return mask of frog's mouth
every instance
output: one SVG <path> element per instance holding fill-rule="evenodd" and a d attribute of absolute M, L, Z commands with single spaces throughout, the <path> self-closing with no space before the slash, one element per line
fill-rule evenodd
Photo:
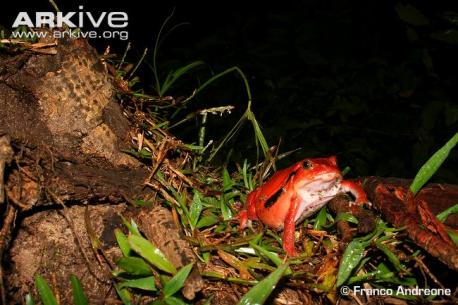
<path fill-rule="evenodd" d="M 298 211 L 295 218 L 295 222 L 300 222 L 305 218 L 313 214 L 339 193 L 341 176 L 333 173 L 327 173 L 315 177 L 312 181 L 308 181 L 301 185 L 297 192 L 300 201 Z"/>

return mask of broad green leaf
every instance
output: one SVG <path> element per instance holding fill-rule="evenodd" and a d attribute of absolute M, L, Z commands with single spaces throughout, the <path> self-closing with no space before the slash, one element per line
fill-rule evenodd
<path fill-rule="evenodd" d="M 35 305 L 35 303 L 33 299 L 31 294 L 29 293 L 27 293 L 25 297 L 25 304 L 28 305 Z"/>
<path fill-rule="evenodd" d="M 201 193 L 196 190 L 194 193 L 193 201 L 192 202 L 190 208 L 190 218 L 193 229 L 197 225 L 200 215 L 202 211 L 202 206 Z"/>
<path fill-rule="evenodd" d="M 451 150 L 455 147 L 458 142 L 458 131 L 454 136 L 427 161 L 420 169 L 414 179 L 410 187 L 413 194 L 416 194 L 423 186 L 432 176 L 439 168 L 448 156 Z"/>
<path fill-rule="evenodd" d="M 319 212 L 315 218 L 315 221 L 313 227 L 314 230 L 321 230 L 322 228 L 326 223 L 326 208 L 325 206 L 321 208 Z"/>
<path fill-rule="evenodd" d="M 125 257 L 129 256 L 131 252 L 131 249 L 127 239 L 127 236 L 118 228 L 117 227 L 114 231 L 117 242 L 121 250 L 121 251 Z"/>
<path fill-rule="evenodd" d="M 70 278 L 71 281 L 73 298 L 74 305 L 88 305 L 88 300 L 86 296 L 79 280 L 76 276 L 72 274 Z"/>
<path fill-rule="evenodd" d="M 369 242 L 362 241 L 358 239 L 355 239 L 349 243 L 343 254 L 340 264 L 337 277 L 337 286 L 341 286 L 348 279 L 351 274 L 353 270 L 359 263 L 364 256 L 364 251 Z"/>
<path fill-rule="evenodd" d="M 452 214 L 458 213 L 458 204 L 454 204 L 456 205 L 450 207 L 442 212 L 436 216 L 438 220 L 442 222 L 446 221 L 447 217 Z"/>
<path fill-rule="evenodd" d="M 279 267 L 267 277 L 250 289 L 242 298 L 237 305 L 259 305 L 264 304 L 267 299 L 271 293 L 275 288 L 277 284 L 282 277 L 285 271 L 288 267 L 287 263 Z"/>
<path fill-rule="evenodd" d="M 132 275 L 136 275 L 141 276 L 151 275 L 153 273 L 150 266 L 141 258 L 137 257 L 123 257 L 115 260 L 115 264 L 122 269 L 128 273 Z"/>
<path fill-rule="evenodd" d="M 218 218 L 214 215 L 213 214 L 211 215 L 205 216 L 200 219 L 196 225 L 196 228 L 201 228 L 210 226 L 215 224 L 218 222 Z"/>
<path fill-rule="evenodd" d="M 155 283 L 155 279 L 154 275 L 149 277 L 142 278 L 136 279 L 126 280 L 119 283 L 119 288 L 127 288 L 125 287 L 141 289 L 148 291 L 156 291 L 157 289 Z"/>
<path fill-rule="evenodd" d="M 173 265 L 165 256 L 162 252 L 151 243 L 143 237 L 131 234 L 128 238 L 129 243 L 132 249 L 145 259 L 147 261 L 161 270 L 169 273 L 174 274 L 178 271 L 176 269 Z"/>
<path fill-rule="evenodd" d="M 190 263 L 179 270 L 170 281 L 169 280 L 165 286 L 164 285 L 163 291 L 164 295 L 166 298 L 172 296 L 182 288 L 186 279 L 191 271 L 194 263 Z"/>
<path fill-rule="evenodd" d="M 57 301 L 51 289 L 45 279 L 39 275 L 38 274 L 35 278 L 35 284 L 39 294 L 42 302 L 43 302 L 43 305 L 58 305 Z"/>

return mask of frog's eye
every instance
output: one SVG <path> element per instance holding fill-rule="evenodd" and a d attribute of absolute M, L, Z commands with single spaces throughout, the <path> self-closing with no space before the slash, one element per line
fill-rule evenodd
<path fill-rule="evenodd" d="M 304 160 L 302 163 L 303 170 L 304 169 L 311 169 L 312 167 L 312 165 L 310 161 L 308 160 Z"/>

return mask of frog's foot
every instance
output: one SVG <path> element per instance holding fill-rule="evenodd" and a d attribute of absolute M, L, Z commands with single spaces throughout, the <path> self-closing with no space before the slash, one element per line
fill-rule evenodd
<path fill-rule="evenodd" d="M 248 220 L 248 215 L 247 210 L 241 210 L 237 217 L 239 221 L 239 230 L 242 231 L 247 225 L 251 225 L 251 221 Z"/>

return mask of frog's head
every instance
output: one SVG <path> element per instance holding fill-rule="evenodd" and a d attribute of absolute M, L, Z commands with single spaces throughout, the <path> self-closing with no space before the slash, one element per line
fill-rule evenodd
<path fill-rule="evenodd" d="M 298 191 L 304 190 L 315 193 L 327 190 L 334 187 L 342 178 L 341 171 L 339 170 L 335 155 L 327 158 L 314 158 L 304 159 L 302 162 L 302 167 L 296 172 L 295 181 L 295 189 Z"/>

